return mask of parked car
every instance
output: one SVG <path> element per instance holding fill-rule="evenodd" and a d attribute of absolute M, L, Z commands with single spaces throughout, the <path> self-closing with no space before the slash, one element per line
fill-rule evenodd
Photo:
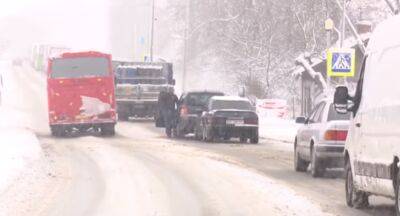
<path fill-rule="evenodd" d="M 350 95 L 347 87 L 341 86 L 336 88 L 335 97 L 335 105 L 338 112 L 345 113 L 350 112 L 354 115 L 350 123 L 349 134 L 345 147 L 344 155 L 345 159 L 346 197 L 347 205 L 352 207 L 361 208 L 368 206 L 368 195 L 381 195 L 395 199 L 395 206 L 396 215 L 400 216 L 400 174 L 399 170 L 400 148 L 400 76 L 399 72 L 400 64 L 399 58 L 400 54 L 400 16 L 395 16 L 379 24 L 370 38 L 367 50 L 367 54 L 360 72 L 360 78 L 354 95 Z"/>
<path fill-rule="evenodd" d="M 241 143 L 245 143 L 249 138 L 251 143 L 255 144 L 259 142 L 259 136 L 258 131 L 259 127 L 258 122 L 258 116 L 254 110 L 255 110 L 248 99 L 239 97 L 225 96 L 215 96 L 210 99 L 207 107 L 207 111 L 203 112 L 201 119 L 200 130 L 196 131 L 198 137 L 202 136 L 202 139 L 208 142 L 212 142 L 216 139 L 221 138 L 225 140 L 229 140 L 232 138 L 240 138 Z"/>
<path fill-rule="evenodd" d="M 344 146 L 348 131 L 350 114 L 338 114 L 331 100 L 327 100 L 319 103 L 311 113 L 310 118 L 300 117 L 296 118 L 296 123 L 303 123 L 303 126 L 300 127 L 295 138 L 294 147 L 294 167 L 297 172 L 305 172 L 307 169 L 309 164 L 311 164 L 311 173 L 313 177 L 319 177 L 323 175 L 326 168 L 336 168 L 343 167 L 343 158 Z"/>
<path fill-rule="evenodd" d="M 197 125 L 200 121 L 200 118 L 203 112 L 207 110 L 207 105 L 210 98 L 214 96 L 222 96 L 225 94 L 221 92 L 199 91 L 183 93 L 179 100 L 178 105 L 179 103 L 178 110 L 179 114 L 177 127 L 176 130 L 176 135 L 179 137 L 185 136 L 185 135 L 190 133 L 194 133 Z"/>

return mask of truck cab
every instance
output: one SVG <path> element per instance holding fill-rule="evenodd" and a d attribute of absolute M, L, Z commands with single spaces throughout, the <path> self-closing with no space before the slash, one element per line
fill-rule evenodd
<path fill-rule="evenodd" d="M 48 80 L 47 78 L 48 96 L 49 122 L 52 135 L 57 136 L 62 136 L 67 134 L 68 132 L 94 130 L 99 131 L 104 135 L 114 135 L 115 131 L 114 129 L 116 122 L 114 83 L 114 77 L 111 60 L 111 55 L 98 52 L 65 53 L 58 57 L 50 59 L 48 65 Z"/>

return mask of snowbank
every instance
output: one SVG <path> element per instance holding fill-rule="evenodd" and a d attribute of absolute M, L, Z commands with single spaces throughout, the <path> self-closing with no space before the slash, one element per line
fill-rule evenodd
<path fill-rule="evenodd" d="M 296 124 L 294 120 L 284 119 L 283 119 L 276 117 L 260 117 L 259 121 L 260 125 L 259 131 L 260 135 L 260 137 L 265 138 L 288 142 L 292 143 L 297 132 L 297 131 L 300 126 L 299 124 Z"/>
<path fill-rule="evenodd" d="M 1 174 L 0 183 L 0 193 L 11 183 L 13 179 L 17 177 L 19 173 L 23 171 L 28 165 L 30 163 L 40 158 L 41 153 L 41 149 L 38 141 L 34 133 L 28 130 L 21 129 L 17 128 L 11 129 L 0 128 L 0 176 Z"/>
<path fill-rule="evenodd" d="M 30 129 L 31 121 L 29 113 L 23 110 L 17 108 L 15 101 L 23 101 L 17 98 L 20 91 L 18 83 L 18 79 L 15 79 L 15 75 L 10 64 L 4 62 L 0 62 L 0 76 L 2 76 L 4 85 L 0 90 L 2 93 L 2 102 L 0 105 L 0 193 L 7 188 L 11 181 L 27 168 L 29 164 L 38 159 L 41 155 L 41 148 L 38 140 L 34 132 Z"/>

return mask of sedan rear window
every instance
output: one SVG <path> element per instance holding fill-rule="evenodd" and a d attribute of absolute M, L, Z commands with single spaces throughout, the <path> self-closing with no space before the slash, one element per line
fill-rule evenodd
<path fill-rule="evenodd" d="M 207 105 L 210 98 L 214 96 L 221 96 L 224 94 L 220 93 L 192 93 L 188 94 L 185 100 L 186 104 L 192 106 L 205 106 Z"/>
<path fill-rule="evenodd" d="M 62 58 L 53 60 L 51 70 L 51 78 L 73 78 L 92 77 L 105 76 L 109 75 L 109 62 L 107 58 L 101 57 L 78 57 L 74 58 Z"/>
<path fill-rule="evenodd" d="M 329 108 L 328 119 L 328 121 L 343 120 L 350 120 L 351 114 L 351 112 L 349 112 L 345 114 L 341 114 L 337 112 L 336 111 L 334 105 L 335 104 L 331 104 Z"/>
<path fill-rule="evenodd" d="M 221 100 L 215 100 L 211 102 L 211 110 L 222 110 L 226 109 L 245 110 L 252 110 L 252 105 L 247 101 L 231 101 L 225 100 L 227 101 Z"/>

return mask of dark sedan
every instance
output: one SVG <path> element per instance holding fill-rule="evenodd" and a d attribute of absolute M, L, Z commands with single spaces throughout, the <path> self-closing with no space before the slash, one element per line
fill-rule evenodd
<path fill-rule="evenodd" d="M 179 100 L 178 104 L 179 104 L 178 110 L 179 112 L 178 122 L 177 126 L 176 131 L 178 137 L 182 137 L 188 134 L 193 133 L 198 123 L 203 112 L 207 109 L 207 105 L 210 98 L 214 96 L 221 96 L 225 95 L 221 92 L 199 91 L 194 91 L 192 92 L 188 92 L 183 94 Z"/>
<path fill-rule="evenodd" d="M 225 96 L 213 96 L 208 103 L 207 111 L 204 112 L 201 119 L 200 130 L 197 130 L 197 137 L 202 137 L 202 139 L 208 142 L 212 142 L 216 139 L 230 140 L 232 138 L 239 138 L 241 143 L 245 143 L 248 139 L 252 143 L 256 144 L 259 140 L 258 127 L 259 129 L 258 121 L 258 117 L 254 110 L 254 108 L 251 104 L 250 101 L 244 98 Z"/>

